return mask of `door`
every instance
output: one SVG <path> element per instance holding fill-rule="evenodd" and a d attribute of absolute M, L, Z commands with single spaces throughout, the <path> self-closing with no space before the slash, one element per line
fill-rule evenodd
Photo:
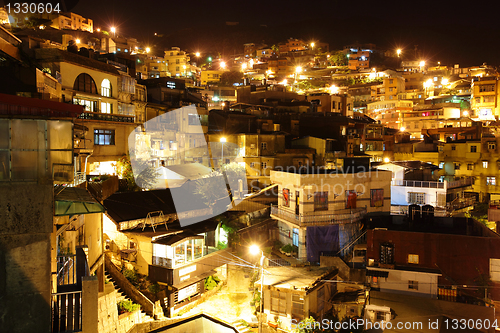
<path fill-rule="evenodd" d="M 300 200 L 299 198 L 300 192 L 298 191 L 296 191 L 296 195 L 295 196 L 296 200 L 295 213 L 297 215 L 299 215 L 299 204 Z"/>

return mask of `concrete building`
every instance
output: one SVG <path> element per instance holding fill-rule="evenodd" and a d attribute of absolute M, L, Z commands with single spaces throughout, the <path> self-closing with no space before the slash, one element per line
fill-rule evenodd
<path fill-rule="evenodd" d="M 172 76 L 177 77 L 184 77 L 189 76 L 188 73 L 189 68 L 190 56 L 185 51 L 181 51 L 179 47 L 172 47 L 171 50 L 164 51 L 165 53 L 164 58 L 168 65 L 168 70 Z"/>
<path fill-rule="evenodd" d="M 291 244 L 298 247 L 298 259 L 317 262 L 321 252 L 339 253 L 343 255 L 350 250 L 346 247 L 359 233 L 362 218 L 368 213 L 390 213 L 390 185 L 391 173 L 386 171 L 374 171 L 369 169 L 367 158 L 366 165 L 359 165 L 355 159 L 345 158 L 343 168 L 334 170 L 318 169 L 313 170 L 305 168 L 293 172 L 271 171 L 271 182 L 278 185 L 279 200 L 278 205 L 271 207 L 271 217 L 277 220 L 280 233 L 279 240 L 284 244 Z"/>
<path fill-rule="evenodd" d="M 497 119 L 500 115 L 499 97 L 500 91 L 497 76 L 485 76 L 483 77 L 475 77 L 472 82 L 471 87 L 472 87 L 471 108 L 474 114 L 470 115 L 476 120 L 489 121 Z"/>
<path fill-rule="evenodd" d="M 386 100 L 384 101 L 378 101 L 367 104 L 366 115 L 377 121 L 380 121 L 380 123 L 387 127 L 395 129 L 399 129 L 403 128 L 403 114 L 406 112 L 411 112 L 413 109 L 413 101 L 395 100 Z"/>
<path fill-rule="evenodd" d="M 262 284 L 264 304 L 263 303 L 264 320 L 270 325 L 276 325 L 276 327 L 289 329 L 291 325 L 296 325 L 302 320 L 311 316 L 315 318 L 321 318 L 332 310 L 332 305 L 330 299 L 336 293 L 337 287 L 335 283 L 327 283 L 321 280 L 335 279 L 337 271 L 330 268 L 322 267 L 292 267 L 265 267 L 266 272 L 262 280 L 257 281 L 255 285 L 259 286 Z"/>
<path fill-rule="evenodd" d="M 93 33 L 94 31 L 93 20 L 89 18 L 85 18 L 82 16 L 75 13 L 70 12 L 65 14 L 60 14 L 52 20 L 52 24 L 50 26 L 56 29 L 63 30 L 67 29 L 70 30 L 79 30 L 88 32 Z"/>
<path fill-rule="evenodd" d="M 63 216 L 85 214 L 80 209 L 83 205 L 77 195 L 63 199 L 58 195 L 61 188 L 53 185 L 72 183 L 74 178 L 73 147 L 73 121 L 83 111 L 81 106 L 1 94 L 0 123 L 2 136 L 0 140 L 0 212 L 3 223 L 0 229 L 0 260 L 4 269 L 0 273 L 0 313 L 8 319 L 0 321 L 0 330 L 8 332 L 19 331 L 51 331 L 63 326 L 95 332 L 97 324 L 97 303 L 98 281 L 88 277 L 90 268 L 83 247 L 73 247 L 71 279 L 60 279 L 62 271 L 70 273 L 69 266 L 58 266 L 59 252 L 57 238 L 61 225 L 58 215 Z M 97 247 L 91 255 L 94 269 L 100 268 L 102 285 L 103 270 L 95 256 L 99 249 L 95 236 L 93 242 L 87 238 L 81 241 L 88 247 Z M 78 192 L 81 198 L 86 192 L 88 207 L 95 208 L 97 204 L 84 189 L 68 188 L 68 192 Z M 93 236 L 99 233 L 98 229 L 92 228 Z M 61 206 L 68 208 L 61 213 Z"/>

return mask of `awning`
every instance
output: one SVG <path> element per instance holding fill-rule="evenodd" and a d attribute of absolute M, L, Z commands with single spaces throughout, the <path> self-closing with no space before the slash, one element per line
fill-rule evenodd
<path fill-rule="evenodd" d="M 389 272 L 388 271 L 384 271 L 374 270 L 367 269 L 366 274 L 366 276 L 380 277 L 387 278 L 389 274 Z"/>
<path fill-rule="evenodd" d="M 173 246 L 185 241 L 195 239 L 204 239 L 204 236 L 200 235 L 194 235 L 190 233 L 188 234 L 181 233 L 179 234 L 175 234 L 170 236 L 162 237 L 152 242 L 152 243 Z"/>
<path fill-rule="evenodd" d="M 85 188 L 67 187 L 62 190 L 62 191 L 55 195 L 54 210 L 54 216 L 59 216 L 85 214 L 100 213 L 105 212 L 105 208 L 96 200 L 95 200 Z"/>

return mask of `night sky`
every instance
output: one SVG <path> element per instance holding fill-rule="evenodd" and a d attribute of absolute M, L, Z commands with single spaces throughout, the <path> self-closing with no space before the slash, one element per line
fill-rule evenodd
<path fill-rule="evenodd" d="M 256 43 L 264 42 L 270 45 L 283 41 L 290 37 L 328 42 L 331 49 L 339 49 L 354 42 L 375 44 L 382 49 L 402 48 L 406 57 L 414 58 L 417 44 L 417 58 L 440 62 L 447 65 L 458 63 L 462 66 L 480 65 L 484 62 L 495 66 L 500 65 L 500 52 L 497 10 L 498 3 L 494 1 L 476 3 L 468 2 L 464 5 L 457 1 L 446 3 L 435 1 L 398 2 L 382 1 L 238 1 L 210 1 L 96 0 L 80 0 L 72 11 L 93 19 L 96 27 L 116 26 L 119 32 L 156 46 L 155 50 L 159 55 L 165 47 L 178 46 L 188 51 L 219 52 L 223 55 L 243 52 L 243 43 L 251 42 Z M 235 26 L 227 26 L 225 22 L 240 22 Z M 163 37 L 154 37 L 155 31 Z"/>

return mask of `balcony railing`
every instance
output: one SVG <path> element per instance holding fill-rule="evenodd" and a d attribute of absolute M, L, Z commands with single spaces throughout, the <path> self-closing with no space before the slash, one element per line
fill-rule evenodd
<path fill-rule="evenodd" d="M 449 181 L 447 185 L 447 188 L 454 188 L 466 186 L 472 186 L 473 182 L 471 181 L 473 181 L 472 177 L 468 177 L 466 178 L 462 178 L 458 180 L 453 181 Z"/>
<path fill-rule="evenodd" d="M 391 205 L 391 209 L 390 211 L 391 215 L 408 215 L 408 206 L 406 205 Z M 448 216 L 447 212 L 445 209 L 441 208 L 436 208 L 435 206 L 434 212 L 434 216 L 437 217 L 444 217 Z"/>
<path fill-rule="evenodd" d="M 77 278 L 76 274 L 77 270 L 76 263 L 76 255 L 67 255 L 63 256 L 57 256 L 57 286 L 66 285 L 73 285 L 77 283 Z"/>
<path fill-rule="evenodd" d="M 412 187 L 431 188 L 442 189 L 446 189 L 445 182 L 426 181 L 406 180 L 400 180 L 396 179 L 391 182 L 392 187 L 393 186 L 403 186 Z"/>
<path fill-rule="evenodd" d="M 52 294 L 52 332 L 77 332 L 82 331 L 82 291 L 72 291 L 74 292 L 56 293 Z"/>
<path fill-rule="evenodd" d="M 366 213 L 366 208 L 360 208 L 339 210 L 334 213 L 320 214 L 316 213 L 310 214 L 295 214 L 290 211 L 277 206 L 271 206 L 271 214 L 278 218 L 280 218 L 299 225 L 300 226 L 308 226 L 324 224 L 339 224 L 356 222 L 363 218 Z"/>
<path fill-rule="evenodd" d="M 134 116 L 130 116 L 115 114 L 100 113 L 94 112 L 82 112 L 84 113 L 80 114 L 79 119 L 93 120 L 104 121 L 120 122 L 127 123 L 134 123 Z"/>

